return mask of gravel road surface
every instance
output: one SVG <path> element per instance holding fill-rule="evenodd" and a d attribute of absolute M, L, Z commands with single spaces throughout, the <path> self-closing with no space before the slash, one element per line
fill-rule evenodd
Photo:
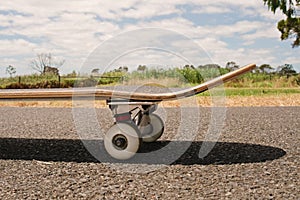
<path fill-rule="evenodd" d="M 212 151 L 205 158 L 199 158 L 198 153 L 209 127 L 210 117 L 210 108 L 199 108 L 201 115 L 199 122 L 201 128 L 194 141 L 177 141 L 173 143 L 177 149 L 190 145 L 186 152 L 178 159 L 171 164 L 165 165 L 164 159 L 160 157 L 154 162 L 146 160 L 132 160 L 122 164 L 115 164 L 122 167 L 117 169 L 108 163 L 100 162 L 87 151 L 79 137 L 76 130 L 71 108 L 18 108 L 0 107 L 0 199 L 221 199 L 300 199 L 300 107 L 260 107 L 255 108 L 247 107 L 227 108 L 225 124 L 221 135 Z M 160 140 L 152 144 L 145 144 L 140 152 L 146 152 L 166 146 L 172 141 L 180 124 L 180 110 L 176 108 L 166 108 L 165 112 L 168 116 L 164 135 Z M 102 123 L 101 128 L 105 131 L 110 127 L 112 122 L 110 110 L 106 109 L 97 109 L 98 120 Z M 126 172 L 126 169 L 146 168 L 153 167 L 158 169 L 145 173 L 138 173 Z M 169 157 L 172 153 L 172 149 L 164 156 Z M 95 140 L 91 144 L 103 142 Z"/>

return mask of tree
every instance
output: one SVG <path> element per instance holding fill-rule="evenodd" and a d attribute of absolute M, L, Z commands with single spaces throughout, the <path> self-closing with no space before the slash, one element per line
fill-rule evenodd
<path fill-rule="evenodd" d="M 195 67 L 192 65 L 190 65 L 186 64 L 183 68 L 195 70 Z"/>
<path fill-rule="evenodd" d="M 146 65 L 139 65 L 137 69 L 137 71 L 142 72 L 146 71 L 147 69 Z"/>
<path fill-rule="evenodd" d="M 92 70 L 91 73 L 92 74 L 96 75 L 99 74 L 99 68 L 96 68 Z"/>
<path fill-rule="evenodd" d="M 44 53 L 40 53 L 42 54 L 37 54 L 37 57 L 31 61 L 31 64 L 30 64 L 33 69 L 37 71 L 41 74 L 44 74 L 47 67 L 57 68 L 61 67 L 64 63 L 65 61 L 63 60 L 59 60 L 53 57 L 51 53 L 46 54 Z"/>
<path fill-rule="evenodd" d="M 77 73 L 74 69 L 73 71 L 65 76 L 70 77 L 76 77 L 77 75 Z"/>
<path fill-rule="evenodd" d="M 116 72 L 126 72 L 124 73 L 128 72 L 128 67 L 126 66 L 120 66 L 119 68 L 114 70 Z M 145 65 L 145 67 L 146 67 L 146 66 Z"/>
<path fill-rule="evenodd" d="M 201 83 L 203 80 L 203 78 L 200 73 L 200 70 L 194 69 L 196 68 L 192 65 L 185 65 L 182 69 L 178 69 L 179 74 L 181 74 L 184 81 L 189 82 L 187 83 L 197 84 Z"/>
<path fill-rule="evenodd" d="M 300 17 L 298 12 L 297 14 L 297 7 L 300 6 L 300 0 L 263 0 L 266 6 L 267 5 L 269 9 L 270 10 L 274 13 L 279 9 L 286 15 L 286 19 L 283 19 L 278 22 L 277 27 L 278 29 L 281 33 L 281 39 L 284 40 L 291 38 L 294 38 L 294 43 L 293 41 L 292 47 L 299 47 L 300 45 Z"/>
<path fill-rule="evenodd" d="M 233 71 L 237 69 L 239 69 L 239 64 L 238 66 L 235 62 L 231 61 L 229 63 L 228 61 L 225 68 L 229 70 L 229 71 Z"/>
<path fill-rule="evenodd" d="M 11 65 L 9 65 L 6 69 L 6 74 L 7 72 L 10 76 L 11 78 L 16 72 L 16 68 Z"/>
<path fill-rule="evenodd" d="M 207 69 L 220 69 L 221 67 L 217 64 L 207 64 L 203 66 L 199 66 L 198 68 Z"/>
<path fill-rule="evenodd" d="M 295 75 L 297 72 L 294 70 L 293 65 L 289 64 L 284 64 L 286 65 L 279 66 L 277 70 L 278 74 L 281 75 L 286 75 L 287 77 L 287 78 L 292 75 Z"/>
<path fill-rule="evenodd" d="M 128 72 L 128 70 L 129 70 L 127 66 L 122 66 L 121 68 L 123 72 Z"/>
<path fill-rule="evenodd" d="M 268 64 L 263 64 L 260 66 L 259 67 L 260 72 L 265 73 L 269 73 L 273 70 L 275 69 L 273 68 Z"/>
<path fill-rule="evenodd" d="M 217 64 L 207 64 L 203 65 L 199 65 L 198 68 L 198 69 L 202 77 L 206 79 L 210 79 L 219 75 L 220 75 L 220 71 L 221 67 Z"/>
<path fill-rule="evenodd" d="M 59 72 L 58 68 L 54 67 L 52 67 L 46 66 L 44 69 L 44 70 L 43 74 L 52 75 L 54 75 L 59 76 Z"/>

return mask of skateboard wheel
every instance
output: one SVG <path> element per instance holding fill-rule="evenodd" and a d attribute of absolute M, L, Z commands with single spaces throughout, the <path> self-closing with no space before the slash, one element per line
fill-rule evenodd
<path fill-rule="evenodd" d="M 150 124 L 152 127 L 152 128 L 151 132 L 147 134 L 142 137 L 143 142 L 147 142 L 147 143 L 156 141 L 158 139 L 162 136 L 164 129 L 164 124 L 162 120 L 158 115 L 154 114 L 151 114 L 149 115 L 150 119 Z"/>
<path fill-rule="evenodd" d="M 133 124 L 125 123 L 117 123 L 112 126 L 105 135 L 104 138 L 104 145 L 106 150 L 109 155 L 116 159 L 123 160 L 129 159 L 129 158 L 133 157 L 138 150 L 141 144 L 139 136 L 139 131 Z"/>

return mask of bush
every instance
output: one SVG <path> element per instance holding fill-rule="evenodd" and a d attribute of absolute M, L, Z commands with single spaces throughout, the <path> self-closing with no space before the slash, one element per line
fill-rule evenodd
<path fill-rule="evenodd" d="M 79 80 L 75 82 L 75 87 L 95 87 L 97 85 L 98 81 L 92 78 L 86 78 L 88 79 Z"/>
<path fill-rule="evenodd" d="M 69 85 L 64 83 L 60 84 L 59 83 L 57 80 L 50 80 L 48 81 L 43 81 L 35 83 L 12 83 L 5 86 L 5 89 L 29 89 L 46 88 L 57 88 L 64 87 L 62 88 L 70 87 Z"/>
<path fill-rule="evenodd" d="M 191 68 L 186 67 L 182 69 L 178 69 L 179 74 L 183 75 L 182 76 L 181 78 L 185 80 L 180 80 L 187 83 L 195 84 L 198 84 L 204 81 L 203 80 L 203 79 L 199 71 L 195 69 L 191 69 Z"/>
<path fill-rule="evenodd" d="M 65 79 L 67 80 L 63 80 L 61 86 L 62 88 L 62 84 L 64 88 L 74 87 L 76 80 L 74 79 Z"/>

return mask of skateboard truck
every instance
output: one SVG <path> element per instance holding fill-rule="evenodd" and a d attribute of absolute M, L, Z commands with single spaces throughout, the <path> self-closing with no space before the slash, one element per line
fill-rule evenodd
<path fill-rule="evenodd" d="M 132 101 L 125 99 L 107 99 L 107 104 L 112 112 L 115 120 L 115 122 L 105 135 L 104 138 L 104 143 L 106 151 L 113 157 L 122 160 L 131 158 L 138 150 L 140 147 L 142 142 L 154 142 L 162 136 L 164 129 L 164 124 L 161 118 L 157 115 L 153 113 L 157 108 L 157 104 L 160 102 L 155 101 L 151 102 L 141 101 Z"/>

